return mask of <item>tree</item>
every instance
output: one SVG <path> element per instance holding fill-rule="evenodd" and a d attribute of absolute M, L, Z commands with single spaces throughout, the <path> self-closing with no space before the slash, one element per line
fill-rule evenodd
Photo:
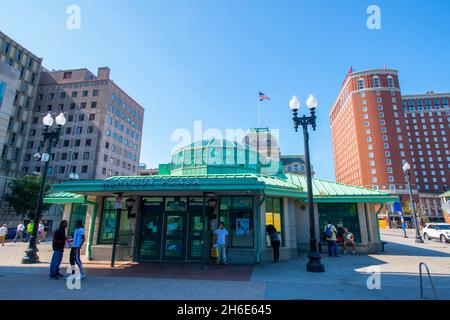
<path fill-rule="evenodd" d="M 32 220 L 34 219 L 37 202 L 39 194 L 40 182 L 40 176 L 29 176 L 29 175 L 13 181 L 9 186 L 11 190 L 10 194 L 5 195 L 5 201 L 8 201 L 10 205 L 14 210 L 17 215 L 21 215 L 22 219 L 26 217 Z M 45 195 L 50 190 L 50 186 L 51 185 L 47 184 L 45 190 Z M 49 206 L 44 204 L 43 211 L 47 210 Z"/>

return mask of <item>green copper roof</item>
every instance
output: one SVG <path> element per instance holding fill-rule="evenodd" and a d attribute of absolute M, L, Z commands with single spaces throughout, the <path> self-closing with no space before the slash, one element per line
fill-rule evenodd
<path fill-rule="evenodd" d="M 445 197 L 448 198 L 450 197 L 450 190 L 440 195 L 441 198 Z"/>
<path fill-rule="evenodd" d="M 57 193 L 53 193 L 49 194 L 45 197 L 43 202 L 47 204 L 66 203 L 85 203 L 86 201 L 85 196 L 81 194 L 70 193 L 66 192 L 59 192 Z"/>
<path fill-rule="evenodd" d="M 269 196 L 292 197 L 306 199 L 307 195 L 306 190 L 307 186 L 305 176 L 290 174 L 281 174 L 270 176 L 255 174 L 201 174 L 197 175 L 166 175 L 144 176 L 112 177 L 105 180 L 85 181 L 71 181 L 52 186 L 55 192 L 76 192 L 90 193 L 103 192 L 152 191 L 178 191 L 182 190 L 189 191 L 258 191 Z M 313 179 L 314 202 L 389 202 L 398 201 L 397 197 L 392 196 L 388 193 L 357 187 L 345 185 L 318 179 Z"/>

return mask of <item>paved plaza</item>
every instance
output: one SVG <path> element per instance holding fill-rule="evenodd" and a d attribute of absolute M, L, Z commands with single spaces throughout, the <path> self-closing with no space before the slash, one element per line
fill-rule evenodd
<path fill-rule="evenodd" d="M 450 299 L 450 244 L 427 240 L 424 244 L 415 244 L 413 231 L 409 230 L 409 238 L 404 239 L 401 230 L 382 230 L 382 238 L 386 243 L 384 253 L 373 255 L 341 256 L 337 258 L 330 258 L 324 255 L 322 260 L 326 268 L 326 273 L 309 273 L 305 271 L 306 257 L 302 256 L 297 259 L 273 264 L 263 264 L 255 266 L 236 265 L 222 266 L 210 265 L 207 270 L 200 270 L 200 264 L 169 264 L 159 263 L 143 264 L 122 262 L 117 264 L 117 268 L 111 269 L 108 261 L 91 261 L 85 263 L 88 279 L 82 281 L 80 290 L 69 290 L 65 280 L 48 280 L 48 267 L 51 254 L 50 242 L 39 245 L 41 263 L 29 266 L 20 265 L 21 258 L 26 247 L 25 243 L 9 243 L 0 249 L 0 299 L 170 299 L 188 300 L 193 299 L 229 299 L 234 300 L 251 299 L 378 299 L 420 299 L 419 274 L 419 263 L 424 262 L 429 266 L 439 299 Z M 368 279 L 375 279 L 373 273 L 366 272 L 380 271 L 380 287 L 370 290 L 367 285 Z M 426 299 L 433 299 L 433 294 L 428 278 L 424 276 L 425 294 Z M 69 258 L 66 251 L 64 261 Z M 63 271 L 68 265 L 63 264 Z"/>

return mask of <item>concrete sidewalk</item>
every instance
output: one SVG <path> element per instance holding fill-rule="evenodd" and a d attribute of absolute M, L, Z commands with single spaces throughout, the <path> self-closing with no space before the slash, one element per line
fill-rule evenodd
<path fill-rule="evenodd" d="M 108 262 L 86 262 L 88 279 L 82 282 L 82 290 L 68 290 L 65 280 L 48 280 L 48 263 L 50 259 L 51 249 L 49 242 L 39 245 L 42 263 L 30 266 L 19 264 L 27 244 L 8 244 L 0 249 L 0 299 L 178 299 L 183 300 L 206 299 L 229 299 L 233 300 L 252 299 L 374 299 L 420 299 L 418 263 L 425 262 L 429 267 L 440 299 L 450 299 L 450 244 L 444 244 L 437 241 L 427 241 L 423 244 L 415 244 L 413 234 L 408 238 L 404 239 L 400 230 L 382 230 L 382 239 L 387 242 L 385 253 L 373 255 L 341 256 L 337 258 L 321 257 L 326 269 L 326 273 L 310 273 L 305 271 L 307 259 L 304 255 L 294 260 L 252 266 L 250 270 L 243 266 L 211 266 L 209 272 L 201 272 L 198 265 L 174 264 L 122 264 L 115 270 L 110 270 Z M 367 285 L 367 280 L 374 274 L 366 272 L 375 266 L 380 273 L 380 289 L 370 290 Z M 434 298 L 428 278 L 424 278 L 425 294 L 426 298 Z M 28 288 L 23 290 L 14 288 Z"/>

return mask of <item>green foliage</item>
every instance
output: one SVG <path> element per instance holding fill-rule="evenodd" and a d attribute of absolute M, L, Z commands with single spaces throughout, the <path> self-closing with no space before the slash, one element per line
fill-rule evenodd
<path fill-rule="evenodd" d="M 5 201 L 9 202 L 9 203 L 14 210 L 16 214 L 30 219 L 34 219 L 35 212 L 38 198 L 39 194 L 40 182 L 40 176 L 25 176 L 25 177 L 15 180 L 9 185 L 11 192 L 5 196 Z M 45 191 L 45 195 L 49 190 L 51 185 L 47 184 Z M 43 211 L 47 210 L 49 206 L 44 204 Z"/>

